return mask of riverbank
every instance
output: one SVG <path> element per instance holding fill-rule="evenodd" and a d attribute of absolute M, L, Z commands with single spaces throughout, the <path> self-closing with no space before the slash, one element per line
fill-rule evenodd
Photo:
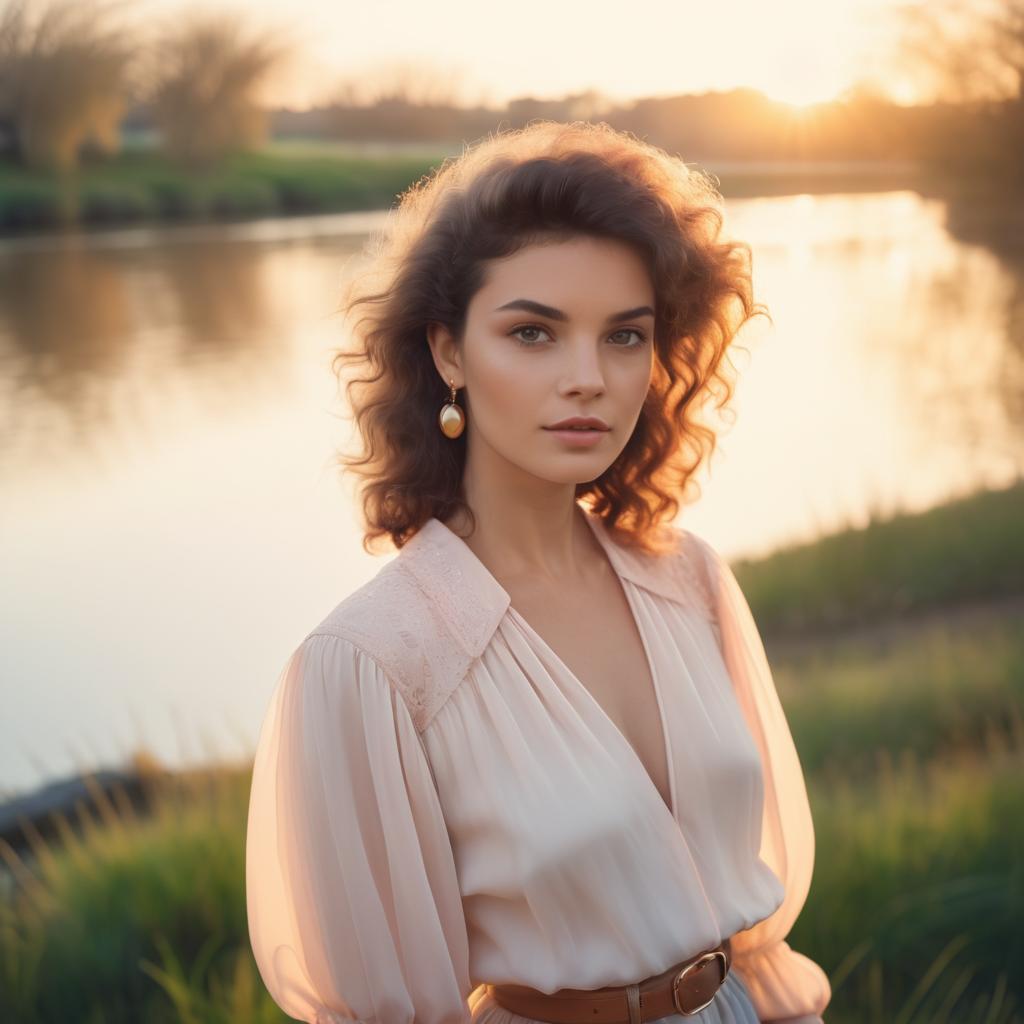
<path fill-rule="evenodd" d="M 70 227 L 219 221 L 299 214 L 349 212 L 390 208 L 401 192 L 461 148 L 452 146 L 360 147 L 311 141 L 273 143 L 260 152 L 231 156 L 217 170 L 199 175 L 176 167 L 152 149 L 131 148 L 107 160 L 97 160 L 66 177 L 27 172 L 9 163 L 0 163 L 0 234 L 11 235 Z M 725 197 L 894 190 L 924 185 L 923 172 L 916 164 L 904 161 L 868 161 L 752 162 L 687 160 L 690 164 L 714 174 Z"/>
<path fill-rule="evenodd" d="M 92 163 L 68 176 L 32 174 L 9 164 L 0 164 L 0 234 L 11 235 L 66 228 L 138 224 L 202 223 L 315 213 L 376 210 L 391 207 L 397 195 L 432 167 L 437 157 L 431 155 L 345 156 L 303 150 L 278 152 L 272 147 L 263 152 L 237 155 L 210 173 L 191 173 L 173 165 L 154 151 L 132 150 L 106 161 Z"/>

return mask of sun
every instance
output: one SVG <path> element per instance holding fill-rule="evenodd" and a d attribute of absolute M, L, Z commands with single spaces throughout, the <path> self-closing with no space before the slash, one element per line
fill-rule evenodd
<path fill-rule="evenodd" d="M 789 83 L 780 83 L 770 87 L 765 87 L 760 90 L 771 99 L 787 105 L 795 111 L 805 111 L 815 106 L 837 100 L 846 86 L 841 83 L 824 82 L 813 84 L 809 82 L 794 81 Z"/>
<path fill-rule="evenodd" d="M 796 109 L 804 109 L 837 99 L 850 85 L 837 61 L 828 59 L 828 49 L 822 46 L 816 48 L 799 46 L 795 41 L 790 41 L 773 61 L 770 73 L 762 76 L 758 86 L 763 93 L 773 99 L 787 104 Z"/>

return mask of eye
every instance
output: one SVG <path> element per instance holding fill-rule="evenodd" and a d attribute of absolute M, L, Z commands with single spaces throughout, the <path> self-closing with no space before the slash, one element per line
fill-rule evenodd
<path fill-rule="evenodd" d="M 642 346 L 646 340 L 645 334 L 637 329 L 627 328 L 614 332 L 613 337 L 617 334 L 631 334 L 636 336 L 637 340 L 631 344 L 620 345 L 619 347 L 630 348 L 636 348 Z"/>
<path fill-rule="evenodd" d="M 537 332 L 547 336 L 547 331 L 538 325 L 529 324 L 517 327 L 510 331 L 509 335 L 515 337 L 518 342 L 525 347 L 538 347 L 543 343 L 539 340 L 523 337 L 523 332 Z M 629 349 L 641 347 L 647 340 L 644 333 L 636 329 L 626 328 L 615 332 L 611 335 L 612 339 L 617 335 L 633 335 L 637 338 L 634 342 L 622 344 L 616 343 L 616 347 L 620 347 Z"/>
<path fill-rule="evenodd" d="M 510 336 L 516 337 L 517 341 L 525 347 L 539 347 L 540 341 L 525 339 L 520 336 L 521 332 L 527 332 L 531 331 L 536 332 L 547 333 L 543 328 L 536 325 L 524 325 L 514 329 L 509 332 Z"/>

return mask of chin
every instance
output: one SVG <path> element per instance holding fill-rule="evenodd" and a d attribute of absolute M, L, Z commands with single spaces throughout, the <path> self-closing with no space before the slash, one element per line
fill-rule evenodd
<path fill-rule="evenodd" d="M 531 471 L 537 477 L 554 484 L 569 484 L 576 485 L 593 481 L 606 471 L 610 464 L 603 458 L 599 460 L 580 453 L 568 452 L 560 461 L 559 465 L 548 464 Z"/>

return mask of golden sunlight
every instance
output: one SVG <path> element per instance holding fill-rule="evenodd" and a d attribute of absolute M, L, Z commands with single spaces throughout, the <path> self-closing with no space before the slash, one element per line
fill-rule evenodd
<path fill-rule="evenodd" d="M 819 104 L 826 103 L 837 99 L 845 87 L 846 83 L 832 84 L 807 84 L 799 81 L 795 81 L 789 85 L 766 87 L 761 90 L 771 99 L 784 103 L 799 112 L 805 111 Z"/>
<path fill-rule="evenodd" d="M 495 39 L 491 20 L 473 0 L 438 0 L 433 4 L 340 5 L 314 0 L 301 4 L 297 17 L 294 0 L 214 0 L 217 9 L 238 9 L 250 23 L 295 24 L 303 54 L 274 100 L 299 106 L 325 101 L 343 85 L 350 90 L 373 86 L 377 77 L 397 75 L 392 65 L 409 64 L 407 86 L 418 92 L 449 95 L 459 103 L 504 102 L 520 97 L 555 98 L 591 89 L 617 101 L 747 87 L 789 104 L 804 106 L 836 99 L 869 71 L 888 33 L 888 14 L 899 0 L 782 0 L 769 6 L 754 0 L 722 0 L 714 6 L 668 3 L 664 0 L 633 0 L 629 12 L 572 2 L 554 6 L 547 0 L 518 0 L 515 17 L 503 22 L 500 45 Z M 189 5 L 190 0 L 137 0 L 147 11 L 172 15 Z M 585 32 L 586 45 L 566 45 Z"/>

